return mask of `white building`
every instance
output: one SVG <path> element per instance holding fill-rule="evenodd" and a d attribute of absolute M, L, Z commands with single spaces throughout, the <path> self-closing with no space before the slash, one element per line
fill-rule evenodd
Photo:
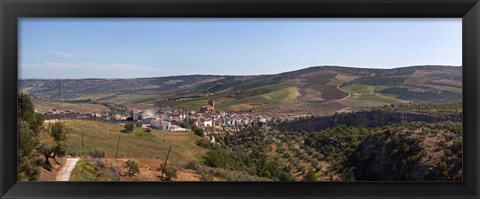
<path fill-rule="evenodd" d="M 213 126 L 213 124 L 212 120 L 206 120 L 203 122 L 203 126 L 205 127 L 209 127 Z"/>
<path fill-rule="evenodd" d="M 151 124 L 152 121 L 157 120 L 158 120 L 158 118 L 150 117 L 146 117 L 148 118 L 143 118 L 142 121 L 143 124 Z"/>
<path fill-rule="evenodd" d="M 166 113 L 162 113 L 161 115 L 160 113 L 160 120 L 167 121 L 171 121 L 171 117 L 167 114 Z"/>
<path fill-rule="evenodd" d="M 152 120 L 150 124 L 152 128 L 154 128 L 162 130 L 170 130 L 170 124 L 171 126 L 170 122 L 161 120 Z"/>
<path fill-rule="evenodd" d="M 189 129 L 183 128 L 179 126 L 175 125 L 170 125 L 170 129 L 168 130 L 172 131 L 181 132 L 186 132 L 191 130 Z"/>

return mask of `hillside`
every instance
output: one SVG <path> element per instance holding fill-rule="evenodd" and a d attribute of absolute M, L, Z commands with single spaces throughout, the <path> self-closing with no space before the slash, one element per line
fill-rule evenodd
<path fill-rule="evenodd" d="M 116 104 L 136 109 L 140 109 L 153 106 L 164 105 L 197 109 L 210 98 L 216 98 L 218 109 L 230 111 L 247 111 L 254 110 L 258 112 L 277 113 L 287 113 L 296 112 L 316 114 L 331 114 L 338 111 L 345 111 L 385 105 L 411 102 L 420 103 L 434 103 L 457 102 L 461 100 L 462 92 L 462 68 L 450 66 L 416 66 L 391 69 L 367 69 L 332 66 L 320 66 L 272 75 L 238 76 L 196 75 L 148 78 L 116 79 L 87 79 L 41 80 L 20 80 L 19 85 L 22 92 L 34 96 L 37 101 L 57 101 L 62 98 L 67 102 L 80 104 L 91 103 L 103 103 Z M 58 95 L 62 89 L 62 96 Z"/>
<path fill-rule="evenodd" d="M 195 160 L 207 151 L 195 145 L 195 141 L 202 138 L 196 136 L 192 133 L 152 130 L 148 133 L 143 129 L 136 127 L 132 133 L 120 133 L 124 127 L 120 125 L 101 122 L 78 120 L 68 120 L 63 122 L 68 130 L 67 138 L 65 143 L 68 147 L 68 152 L 73 156 L 94 150 L 99 150 L 104 152 L 106 158 L 114 158 L 116 155 L 116 149 L 119 136 L 120 136 L 120 142 L 118 154 L 118 158 L 127 158 L 131 157 L 144 158 L 165 159 L 169 146 L 172 146 L 172 153 L 170 157 L 171 161 L 177 164 L 183 164 L 191 160 Z M 48 141 L 49 135 L 41 135 L 41 142 Z M 82 150 L 82 136 L 83 134 L 84 145 Z"/>
<path fill-rule="evenodd" d="M 400 180 L 421 181 L 445 181 L 449 180 L 458 181 L 462 179 L 462 130 L 461 123 L 445 122 L 447 123 L 433 123 L 426 125 L 419 123 L 410 123 L 405 126 L 393 126 L 386 129 L 379 130 L 365 138 L 351 154 L 349 154 L 344 166 L 347 168 L 354 168 L 354 176 L 356 180 L 379 181 L 396 181 Z"/>
<path fill-rule="evenodd" d="M 387 106 L 365 112 L 347 113 L 332 116 L 307 118 L 280 123 L 276 127 L 287 139 L 281 139 L 282 143 L 287 141 L 288 148 L 297 150 L 296 157 L 304 157 L 308 164 L 304 166 L 297 160 L 290 158 L 287 162 L 297 162 L 294 167 L 304 171 L 310 167 L 316 168 L 317 173 L 321 178 L 327 176 L 331 179 L 339 179 L 343 181 L 398 181 L 402 180 L 419 181 L 456 181 L 462 179 L 462 142 L 463 136 L 461 104 L 442 104 L 404 105 L 395 107 Z M 321 166 L 323 161 L 326 168 Z"/>
<path fill-rule="evenodd" d="M 217 168 L 236 170 L 278 181 L 400 181 L 404 180 L 415 181 L 457 181 L 462 180 L 462 122 L 442 121 L 444 122 L 414 122 L 387 124 L 375 127 L 336 125 L 322 130 L 306 132 L 278 131 L 265 126 L 246 128 L 236 134 L 216 138 L 222 146 L 206 153 L 204 157 L 206 166 Z M 308 173 L 312 173 L 313 177 L 309 177 Z"/>

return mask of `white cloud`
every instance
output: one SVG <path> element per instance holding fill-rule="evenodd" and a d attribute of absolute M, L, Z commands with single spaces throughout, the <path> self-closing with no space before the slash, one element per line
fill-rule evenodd
<path fill-rule="evenodd" d="M 82 57 L 87 55 L 81 54 L 77 54 L 71 53 L 60 51 L 54 51 L 56 52 L 51 52 L 51 54 L 52 54 L 65 57 Z"/>

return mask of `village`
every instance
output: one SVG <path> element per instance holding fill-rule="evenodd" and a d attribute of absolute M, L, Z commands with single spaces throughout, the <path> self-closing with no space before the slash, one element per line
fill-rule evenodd
<path fill-rule="evenodd" d="M 130 110 L 128 114 L 121 114 L 117 113 L 112 115 L 105 113 L 82 113 L 71 110 L 67 110 L 53 109 L 42 113 L 46 123 L 52 123 L 61 120 L 90 120 L 114 123 L 121 125 L 132 123 L 136 128 L 154 129 L 179 132 L 188 132 L 195 128 L 201 128 L 206 136 L 213 135 L 229 134 L 237 132 L 246 127 L 261 124 L 273 124 L 287 120 L 293 120 L 304 115 L 291 114 L 287 115 L 247 112 L 230 112 L 220 111 L 215 109 L 215 100 L 209 99 L 208 104 L 201 106 L 200 110 L 191 110 L 183 108 L 176 108 L 166 107 L 156 110 L 152 109 L 144 110 Z"/>

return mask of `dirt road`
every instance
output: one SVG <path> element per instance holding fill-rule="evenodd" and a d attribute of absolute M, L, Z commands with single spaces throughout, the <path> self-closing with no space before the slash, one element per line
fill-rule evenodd
<path fill-rule="evenodd" d="M 80 158 L 67 158 L 67 159 L 63 167 L 59 172 L 57 175 L 56 180 L 57 181 L 69 181 L 71 174 L 71 173 L 75 167 L 76 163 L 78 162 Z"/>
<path fill-rule="evenodd" d="M 341 88 L 341 87 L 344 82 L 341 82 L 338 86 L 337 84 L 337 89 L 338 89 L 346 93 L 348 93 L 348 96 L 345 97 L 341 99 L 337 99 L 336 101 L 342 101 L 350 97 L 351 95 L 351 93 Z"/>

